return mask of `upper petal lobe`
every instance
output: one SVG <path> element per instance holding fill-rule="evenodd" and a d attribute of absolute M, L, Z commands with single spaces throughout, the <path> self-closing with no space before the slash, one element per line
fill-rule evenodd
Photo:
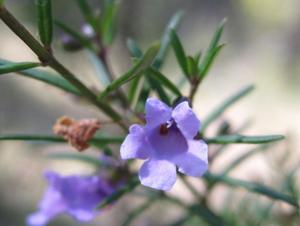
<path fill-rule="evenodd" d="M 146 104 L 145 109 L 146 117 L 147 127 L 151 128 L 159 126 L 161 124 L 165 123 L 169 120 L 171 119 L 172 111 L 172 109 L 164 103 L 157 99 L 153 98 L 148 98 Z"/>
<path fill-rule="evenodd" d="M 184 136 L 188 139 L 193 139 L 197 134 L 200 128 L 200 121 L 190 107 L 187 101 L 185 101 L 176 106 L 172 113 L 172 117 L 175 121 L 178 127 Z"/>

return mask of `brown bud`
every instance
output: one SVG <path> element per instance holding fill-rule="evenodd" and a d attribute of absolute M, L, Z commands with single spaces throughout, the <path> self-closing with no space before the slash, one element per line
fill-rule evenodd
<path fill-rule="evenodd" d="M 68 141 L 71 146 L 75 148 L 79 151 L 83 151 L 89 147 L 88 141 L 93 137 L 96 131 L 100 128 L 100 124 L 99 120 L 95 119 L 87 119 L 75 120 L 66 116 L 62 116 L 64 117 L 59 118 L 53 127 L 53 132 L 57 135 L 64 137 Z"/>

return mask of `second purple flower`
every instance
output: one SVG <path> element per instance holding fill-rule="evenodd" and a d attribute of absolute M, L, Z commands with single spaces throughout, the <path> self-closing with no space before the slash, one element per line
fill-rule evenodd
<path fill-rule="evenodd" d="M 170 190 L 176 181 L 176 166 L 179 172 L 190 176 L 199 177 L 205 173 L 208 167 L 208 162 L 207 155 L 208 149 L 206 143 L 202 140 L 195 140 L 194 138 L 197 134 L 200 128 L 200 122 L 190 107 L 187 101 L 182 102 L 173 109 L 157 99 L 149 98 L 146 103 L 145 109 L 146 117 L 146 126 L 135 124 L 130 127 L 130 131 L 123 143 L 120 150 L 122 159 L 130 159 L 137 158 L 146 160 L 139 171 L 139 177 L 142 184 L 146 186 L 161 190 Z"/>

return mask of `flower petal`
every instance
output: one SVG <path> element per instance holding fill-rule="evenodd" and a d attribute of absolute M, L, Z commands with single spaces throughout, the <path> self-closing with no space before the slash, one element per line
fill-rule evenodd
<path fill-rule="evenodd" d="M 145 110 L 146 116 L 147 128 L 153 128 L 158 126 L 166 122 L 171 119 L 172 109 L 164 103 L 157 99 L 153 98 L 148 98 L 146 102 Z"/>
<path fill-rule="evenodd" d="M 27 219 L 27 221 L 28 225 L 35 226 L 41 226 L 47 224 L 50 220 L 54 218 L 58 215 L 62 213 L 64 213 L 67 208 L 66 204 L 63 199 L 61 195 L 55 188 L 51 187 L 49 187 L 46 191 L 39 205 L 40 210 L 30 215 Z"/>
<path fill-rule="evenodd" d="M 199 120 L 193 111 L 189 106 L 188 102 L 184 101 L 175 107 L 175 108 L 172 112 L 172 117 L 175 121 L 178 127 L 182 133 L 187 139 L 191 139 L 195 137 L 200 128 L 200 122 Z"/>
<path fill-rule="evenodd" d="M 40 211 L 33 213 L 28 216 L 26 220 L 27 224 L 27 225 L 34 226 L 42 226 L 47 224 L 50 219 L 48 215 L 41 211 Z"/>
<path fill-rule="evenodd" d="M 169 128 L 167 133 L 165 134 L 161 134 L 159 130 L 159 128 L 155 129 L 153 129 L 150 133 L 148 130 L 147 135 L 148 141 L 151 147 L 150 157 L 155 159 L 158 160 L 158 159 L 163 160 L 171 160 L 173 156 L 175 156 L 181 153 L 185 153 L 187 151 L 188 147 L 187 141 L 185 137 L 184 137 L 179 129 L 178 129 L 175 125 L 170 128 Z"/>
<path fill-rule="evenodd" d="M 144 159 L 148 158 L 148 155 L 146 151 L 145 151 L 148 145 L 146 143 L 145 139 L 144 128 L 143 127 L 136 124 L 135 124 L 131 126 L 129 130 L 130 132 L 126 137 L 124 141 L 121 146 L 120 150 L 121 158 L 124 159 L 128 159 L 137 158 Z"/>
<path fill-rule="evenodd" d="M 84 222 L 91 221 L 93 219 L 94 215 L 94 211 L 92 210 L 78 209 L 74 209 L 76 210 L 69 210 L 68 213 L 76 219 L 76 220 Z"/>
<path fill-rule="evenodd" d="M 158 160 L 152 159 L 147 161 L 146 161 L 141 168 L 139 172 L 139 177 L 142 184 L 149 187 L 160 190 L 170 190 L 176 181 L 176 166 L 172 163 L 168 161 L 164 160 Z"/>
<path fill-rule="evenodd" d="M 176 156 L 173 160 L 173 161 L 178 167 L 178 171 L 182 173 L 190 176 L 199 177 L 203 175 L 206 171 L 208 167 L 208 149 L 207 144 L 203 141 L 190 140 L 188 143 L 189 148 L 187 152 Z"/>

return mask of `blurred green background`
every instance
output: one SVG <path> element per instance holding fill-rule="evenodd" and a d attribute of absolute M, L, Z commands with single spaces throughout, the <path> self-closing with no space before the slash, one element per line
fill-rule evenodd
<path fill-rule="evenodd" d="M 188 53 L 194 55 L 200 49 L 205 50 L 217 25 L 225 16 L 228 20 L 222 40 L 228 44 L 220 55 L 195 97 L 195 111 L 201 120 L 211 109 L 236 90 L 247 84 L 253 83 L 257 86 L 255 92 L 227 112 L 222 119 L 229 121 L 234 129 L 250 119 L 252 124 L 245 134 L 262 134 L 275 133 L 288 135 L 288 140 L 278 145 L 266 155 L 261 155 L 252 159 L 231 174 L 238 178 L 250 179 L 272 183 L 283 170 L 280 165 L 274 166 L 278 159 L 287 154 L 286 150 L 291 150 L 291 156 L 288 160 L 288 164 L 294 164 L 298 161 L 300 142 L 300 106 L 299 102 L 300 92 L 300 16 L 299 12 L 300 1 L 294 0 L 264 0 L 217 1 L 205 0 L 151 0 L 122 0 L 120 9 L 117 39 L 109 53 L 110 62 L 115 74 L 121 74 L 129 68 L 131 61 L 125 42 L 130 37 L 136 39 L 144 49 L 160 38 L 165 26 L 172 15 L 179 10 L 184 10 L 185 14 L 178 33 Z M 0 142 L 0 226 L 24 225 L 25 216 L 34 210 L 45 186 L 41 173 L 48 168 L 68 174 L 76 172 L 91 172 L 92 170 L 83 165 L 72 162 L 52 161 L 45 157 L 48 152 L 72 149 L 61 145 L 44 146 L 18 142 Z M 52 126 L 58 117 L 65 115 L 77 118 L 88 117 L 102 117 L 96 110 L 74 101 L 72 97 L 42 83 L 11 74 L 0 78 L 0 134 L 23 133 L 35 133 L 48 134 L 52 133 Z M 61 33 L 56 28 L 55 35 L 54 50 L 60 61 L 77 74 L 85 82 L 91 86 L 99 86 L 87 54 L 83 51 L 67 54 L 62 50 L 59 38 Z M 34 54 L 0 21 L 0 58 L 16 61 L 25 61 L 36 60 Z M 7 8 L 37 37 L 36 19 L 33 0 L 6 0 Z M 83 19 L 74 1 L 68 0 L 63 1 L 53 0 L 53 14 L 79 31 Z M 178 216 L 181 212 L 164 204 L 159 204 L 136 221 L 136 225 L 161 225 Z M 94 222 L 84 225 L 119 225 L 130 209 L 127 203 L 133 197 L 127 197 L 97 218 Z M 175 61 L 174 54 L 170 50 L 168 62 L 163 70 L 170 79 L 178 81 L 181 72 Z M 213 170 L 218 170 L 227 161 L 248 147 L 239 145 L 219 159 Z M 218 209 L 224 201 L 223 193 L 216 192 L 211 205 Z M 188 200 L 191 198 L 179 182 L 171 192 L 179 194 Z M 49 225 L 78 225 L 66 217 L 62 217 Z M 88 1 L 94 5 L 95 10 L 99 10 L 99 0 Z M 141 200 L 135 198 L 132 207 Z M 183 92 L 187 91 L 188 87 L 184 85 Z M 279 207 L 288 209 L 285 205 Z M 199 183 L 192 179 L 192 183 Z"/>

